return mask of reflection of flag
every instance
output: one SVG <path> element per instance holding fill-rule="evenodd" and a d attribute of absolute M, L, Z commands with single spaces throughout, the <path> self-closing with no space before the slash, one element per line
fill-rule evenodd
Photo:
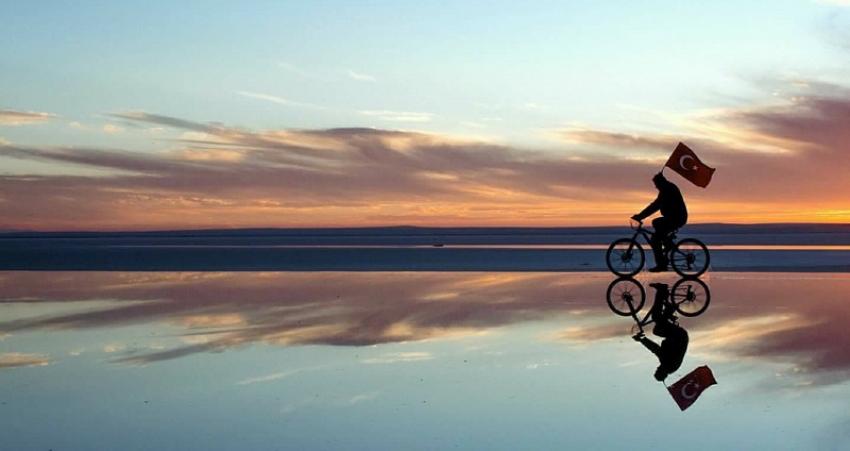
<path fill-rule="evenodd" d="M 704 390 L 710 386 L 717 383 L 709 367 L 705 366 L 700 366 L 684 377 L 675 383 L 667 387 L 674 400 L 683 411 L 692 405 Z"/>
<path fill-rule="evenodd" d="M 715 169 L 708 166 L 702 163 L 693 151 L 684 144 L 680 142 L 668 160 L 665 166 L 669 167 L 688 180 L 698 186 L 705 188 L 710 182 Z"/>

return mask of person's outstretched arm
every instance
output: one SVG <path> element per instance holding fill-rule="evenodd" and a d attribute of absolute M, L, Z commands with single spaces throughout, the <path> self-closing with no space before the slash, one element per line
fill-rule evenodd
<path fill-rule="evenodd" d="M 639 339 L 640 343 L 657 356 L 660 356 L 661 349 L 660 345 L 659 345 L 650 339 L 644 336 Z"/>
<path fill-rule="evenodd" d="M 661 197 L 659 192 L 659 196 L 644 209 L 639 213 L 633 216 L 634 219 L 642 221 L 642 220 L 660 210 L 661 203 L 660 200 Z"/>

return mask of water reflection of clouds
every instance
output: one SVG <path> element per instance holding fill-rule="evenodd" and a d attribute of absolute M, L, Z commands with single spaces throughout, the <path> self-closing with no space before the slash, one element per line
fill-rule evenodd
<path fill-rule="evenodd" d="M 49 364 L 50 360 L 47 355 L 40 354 L 22 353 L 13 352 L 11 353 L 6 353 L 0 354 L 0 369 L 17 367 L 40 366 L 45 366 Z"/>
<path fill-rule="evenodd" d="M 850 276 L 843 274 L 723 274 L 714 276 L 711 285 L 713 301 L 708 313 L 697 318 L 682 320 L 691 334 L 691 352 L 716 359 L 737 360 L 750 357 L 791 363 L 796 373 L 808 373 L 816 384 L 829 384 L 845 381 L 850 373 L 850 332 L 847 327 L 850 316 L 850 305 L 846 302 L 850 291 Z M 609 324 L 591 326 L 566 334 L 565 339 L 590 341 L 625 336 Z"/>
<path fill-rule="evenodd" d="M 0 334 L 49 329 L 80 329 L 163 322 L 181 329 L 181 346 L 127 353 L 116 350 L 116 361 L 142 364 L 204 352 L 220 351 L 257 342 L 280 345 L 318 344 L 356 346 L 481 334 L 492 328 L 564 315 L 565 327 L 553 337 L 567 342 L 589 344 L 597 340 L 626 337 L 629 325 L 608 312 L 603 299 L 609 278 L 604 274 L 506 273 L 31 273 L 2 273 L 2 303 L 34 306 L 46 302 L 64 303 L 60 313 L 19 316 L 0 323 Z M 846 328 L 850 314 L 850 275 L 715 274 L 710 282 L 714 302 L 706 314 L 684 322 L 692 336 L 692 352 L 722 358 L 758 357 L 790 362 L 811 374 L 819 384 L 845 380 L 850 368 L 850 329 Z M 426 357 L 410 355 L 384 355 L 386 361 Z M 67 305 L 86 305 L 84 309 L 72 310 Z M 87 301 L 110 301 L 95 305 Z"/>
<path fill-rule="evenodd" d="M 723 316 L 708 326 L 717 327 L 721 321 L 725 326 L 733 320 L 749 320 L 751 324 L 733 323 L 730 331 L 719 330 L 717 336 L 737 335 L 739 339 L 729 342 L 728 347 L 740 356 L 769 358 L 779 360 L 790 360 L 805 372 L 810 372 L 819 384 L 835 383 L 845 380 L 850 372 L 850 331 L 847 326 L 850 319 L 850 305 L 847 301 L 850 294 L 850 278 L 846 275 L 820 275 L 793 277 L 782 275 L 775 278 L 762 278 L 758 281 L 739 278 L 724 281 L 724 297 L 719 299 L 732 298 L 731 308 L 722 312 Z"/>
<path fill-rule="evenodd" d="M 551 274 L 483 273 L 214 273 L 194 274 L 76 273 L 30 273 L 5 273 L 3 298 L 8 302 L 16 300 L 65 302 L 110 299 L 116 301 L 108 307 L 64 314 L 27 317 L 0 323 L 0 331 L 10 332 L 52 328 L 77 329 L 162 321 L 184 328 L 184 346 L 139 355 L 125 356 L 122 361 L 141 363 L 180 357 L 198 352 L 216 351 L 255 342 L 288 345 L 308 344 L 361 345 L 418 340 L 479 333 L 483 330 L 522 321 L 539 319 L 594 301 L 593 284 L 576 279 L 604 280 L 599 276 L 555 277 Z M 52 283 L 44 284 L 45 277 L 50 277 Z"/>

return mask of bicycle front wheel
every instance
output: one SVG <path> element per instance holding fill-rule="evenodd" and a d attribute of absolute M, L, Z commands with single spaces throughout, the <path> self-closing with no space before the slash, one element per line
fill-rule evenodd
<path fill-rule="evenodd" d="M 710 257 L 708 249 L 701 241 L 691 238 L 686 238 L 678 242 L 670 252 L 670 262 L 675 272 L 681 276 L 686 277 L 697 277 L 701 275 L 708 269 L 710 261 Z"/>
<path fill-rule="evenodd" d="M 671 298 L 676 306 L 676 310 L 684 316 L 693 317 L 700 315 L 708 308 L 711 297 L 708 286 L 701 280 L 696 278 L 683 278 L 676 282 L 671 289 Z"/>
<path fill-rule="evenodd" d="M 613 281 L 608 287 L 606 297 L 609 308 L 616 314 L 622 316 L 631 316 L 639 311 L 643 306 L 645 302 L 645 291 L 642 285 L 634 279 L 625 277 L 621 277 Z"/>
<path fill-rule="evenodd" d="M 644 251 L 638 242 L 629 238 L 622 238 L 613 242 L 609 247 L 606 253 L 606 263 L 610 271 L 619 276 L 626 277 L 631 277 L 638 273 L 643 268 L 645 261 Z"/>

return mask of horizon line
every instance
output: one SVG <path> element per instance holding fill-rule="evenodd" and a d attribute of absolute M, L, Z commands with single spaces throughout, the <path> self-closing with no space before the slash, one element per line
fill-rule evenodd
<path fill-rule="evenodd" d="M 270 231 L 322 231 L 349 230 L 353 231 L 417 229 L 422 230 L 574 230 L 628 228 L 628 225 L 613 225 L 609 224 L 590 226 L 485 226 L 428 226 L 399 224 L 401 225 L 346 226 L 243 227 L 229 228 L 226 227 L 214 228 L 134 229 L 112 229 L 96 230 L 92 229 L 64 230 L 0 229 L 0 235 L 31 234 L 129 234 L 136 233 L 145 234 L 168 233 L 203 233 L 226 232 Z M 685 227 L 717 226 L 732 227 L 756 227 L 760 226 L 779 227 L 818 227 L 837 228 L 850 226 L 850 222 L 845 223 L 825 222 L 767 222 L 761 223 L 701 222 L 686 225 Z"/>

